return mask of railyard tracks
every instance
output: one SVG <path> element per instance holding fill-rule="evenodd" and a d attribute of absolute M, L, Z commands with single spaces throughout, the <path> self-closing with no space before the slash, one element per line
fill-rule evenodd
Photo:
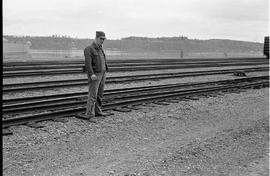
<path fill-rule="evenodd" d="M 195 58 L 197 59 L 189 58 L 184 58 L 178 59 L 174 58 L 158 59 L 151 59 L 147 58 L 143 59 L 122 59 L 116 60 L 118 59 L 111 60 L 107 60 L 109 64 L 118 64 L 116 65 L 123 64 L 131 64 L 132 66 L 136 66 L 133 64 L 137 64 L 158 63 L 169 63 L 167 62 L 173 63 L 177 62 L 182 63 L 196 63 L 217 62 L 226 62 L 245 61 L 249 61 L 253 62 L 260 61 L 266 61 L 268 60 L 264 57 L 253 57 L 249 58 L 243 57 L 240 57 L 236 58 Z M 78 59 L 74 60 L 70 59 L 71 60 L 64 59 L 66 60 L 60 60 L 48 61 L 44 60 L 30 61 L 7 61 L 3 62 L 3 66 L 6 67 L 13 67 L 20 66 L 25 67 L 25 66 L 29 67 L 33 66 L 38 67 L 42 65 L 43 66 L 58 65 L 71 65 L 78 64 L 83 65 L 84 63 L 84 59 Z"/>
<path fill-rule="evenodd" d="M 189 62 L 171 61 L 165 62 L 167 63 L 161 62 L 156 62 L 146 61 L 143 63 L 124 63 L 126 62 L 120 63 L 109 63 L 110 67 L 114 68 L 117 67 L 130 67 L 149 66 L 155 66 L 168 65 L 168 66 L 177 64 L 178 65 L 184 65 L 182 64 L 189 65 L 195 65 L 193 64 L 199 65 L 212 64 L 216 64 L 235 63 L 265 63 L 265 60 L 260 60 L 258 61 L 205 61 Z M 60 69 L 64 69 L 83 68 L 81 67 L 85 64 L 83 63 L 77 64 L 69 64 L 63 63 L 60 65 L 57 63 L 53 64 L 53 62 L 51 65 L 47 64 L 48 65 L 14 65 L 4 66 L 3 69 L 4 72 L 9 71 L 28 70 L 41 70 Z"/>
<path fill-rule="evenodd" d="M 76 101 L 81 100 L 86 98 L 88 92 L 76 92 L 78 93 L 59 94 L 42 96 L 30 97 L 20 98 L 8 99 L 3 101 L 3 108 L 9 112 L 14 113 L 21 108 L 26 108 L 26 106 L 33 107 L 33 105 L 46 105 L 51 102 L 53 103 L 58 101 L 62 103 L 66 101 L 71 101 L 75 100 Z M 182 83 L 163 85 L 152 86 L 136 87 L 121 89 L 117 89 L 105 90 L 104 93 L 105 96 L 110 96 L 121 93 L 126 93 L 124 94 L 135 92 L 135 93 L 139 91 L 147 91 L 156 89 L 157 90 L 167 88 L 181 88 L 188 87 L 201 86 L 205 84 L 209 85 L 212 84 L 219 84 L 226 83 L 229 81 L 227 80 L 223 81 L 219 81 L 200 83 L 202 82 L 196 83 Z M 31 109 L 29 110 L 33 110 L 35 109 Z"/>
<path fill-rule="evenodd" d="M 106 83 L 127 83 L 133 81 L 158 80 L 162 79 L 175 78 L 183 77 L 198 76 L 207 75 L 226 74 L 233 73 L 236 71 L 248 72 L 252 72 L 269 71 L 269 67 L 260 67 L 256 68 L 252 68 L 234 69 L 214 70 L 206 71 L 182 72 L 170 73 L 155 74 L 139 75 L 125 76 L 109 77 L 106 79 Z M 5 93 L 20 91 L 25 91 L 34 90 L 45 89 L 61 87 L 80 86 L 87 85 L 88 83 L 87 79 L 76 79 L 72 80 L 68 80 L 48 81 L 40 82 L 20 83 L 8 84 L 4 84 L 2 90 Z"/>
<path fill-rule="evenodd" d="M 132 60 L 119 62 L 117 61 L 113 61 L 109 62 L 109 72 L 120 72 L 133 71 L 150 70 L 173 69 L 193 68 L 206 67 L 213 67 L 234 66 L 238 66 L 259 65 L 268 64 L 270 61 L 264 58 L 246 59 L 226 59 L 222 60 L 220 59 L 196 60 L 180 59 L 182 60 L 175 59 L 161 60 L 163 59 L 147 60 Z M 4 63 L 3 70 L 3 77 L 9 78 L 10 77 L 33 76 L 47 75 L 66 74 L 82 74 L 82 68 L 83 64 L 80 60 L 80 63 L 76 62 L 65 63 L 53 62 L 45 63 L 39 62 L 40 65 L 37 63 L 13 63 L 13 65 L 10 63 Z M 25 64 L 30 64 L 26 66 Z"/>
<path fill-rule="evenodd" d="M 265 87 L 269 87 L 269 76 L 261 76 L 257 77 L 241 78 L 231 80 L 226 80 L 214 82 L 180 84 L 140 87 L 128 89 L 119 89 L 107 91 L 105 93 L 105 99 L 103 107 L 104 110 L 114 110 L 120 107 L 127 107 L 132 109 L 132 106 L 139 105 L 152 102 L 163 101 L 173 102 L 196 98 L 199 96 L 208 96 L 211 94 L 221 94 L 227 91 L 237 91 L 248 88 Z M 14 104 L 3 105 L 3 113 L 4 117 L 2 120 L 2 128 L 5 128 L 14 125 L 24 124 L 29 122 L 46 120 L 60 117 L 71 116 L 85 111 L 85 94 L 83 95 L 74 95 L 78 97 L 60 97 L 62 98 L 51 97 L 51 100 L 43 100 L 32 102 L 31 101 L 23 103 L 13 102 Z"/>
<path fill-rule="evenodd" d="M 174 65 L 197 65 L 214 64 L 239 63 L 260 63 L 262 64 L 266 62 L 266 60 L 240 61 L 229 61 L 225 60 L 227 61 L 201 61 L 193 62 L 173 61 L 168 61 L 164 63 L 165 62 L 157 62 L 145 61 L 145 63 L 109 63 L 110 67 L 114 68 L 128 67 L 150 66 L 160 66 L 165 65 L 169 66 Z M 10 71 L 27 70 L 42 70 L 61 69 L 65 69 L 80 68 L 84 65 L 83 63 L 79 64 L 66 64 L 64 63 L 60 65 L 51 63 L 53 64 L 49 65 L 23 65 L 17 65 L 4 66 L 3 69 L 4 72 Z"/>

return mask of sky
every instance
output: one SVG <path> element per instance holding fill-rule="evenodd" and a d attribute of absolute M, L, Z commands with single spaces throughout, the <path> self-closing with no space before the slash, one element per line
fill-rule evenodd
<path fill-rule="evenodd" d="M 67 35 L 71 37 L 84 38 L 95 38 L 95 31 L 101 30 L 105 32 L 108 39 L 120 39 L 124 37 L 134 36 L 147 37 L 161 37 L 186 36 L 191 39 L 226 39 L 246 41 L 263 42 L 264 36 L 269 35 L 269 5 L 268 0 L 3 0 L 3 35 L 23 35 L 38 36 Z"/>

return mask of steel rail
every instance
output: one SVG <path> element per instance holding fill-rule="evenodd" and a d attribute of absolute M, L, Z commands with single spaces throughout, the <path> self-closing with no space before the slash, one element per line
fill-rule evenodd
<path fill-rule="evenodd" d="M 268 62 L 264 60 L 262 61 L 236 61 L 222 61 L 224 60 L 218 61 L 207 61 L 201 62 L 203 61 L 191 62 L 184 62 L 180 60 L 176 60 L 178 61 L 169 61 L 165 63 L 155 62 L 147 62 L 147 61 L 143 63 L 120 63 L 122 64 L 116 63 L 111 63 L 108 65 L 112 68 L 117 67 L 123 67 L 138 66 L 136 67 L 143 66 L 157 66 L 168 65 L 166 66 L 175 65 L 191 65 L 198 64 L 196 65 L 215 64 L 238 63 L 238 64 L 243 63 L 257 63 L 264 64 Z M 8 71 L 16 71 L 21 70 L 19 71 L 25 70 L 29 71 L 42 70 L 63 69 L 63 70 L 66 69 L 79 68 L 81 69 L 84 64 L 64 64 L 64 63 L 61 65 L 39 65 L 31 66 L 33 65 L 15 66 L 3 66 L 3 71 L 4 73 Z"/>
<path fill-rule="evenodd" d="M 184 62 L 188 62 L 192 61 L 196 62 L 201 61 L 219 61 L 223 60 L 230 61 L 264 61 L 267 59 L 264 57 L 253 57 L 249 58 L 245 57 L 239 57 L 237 58 L 180 58 L 182 59 L 176 58 L 156 59 L 143 58 L 141 59 L 115 59 L 111 60 L 109 59 L 107 60 L 109 64 L 118 63 L 140 63 L 153 62 L 157 63 L 168 62 L 177 62 L 179 61 Z M 27 65 L 28 66 L 33 65 L 31 66 L 40 65 L 53 65 L 51 64 L 58 65 L 62 65 L 63 63 L 68 64 L 84 64 L 84 59 L 82 58 L 83 59 L 78 59 L 74 60 L 70 59 L 71 60 L 64 59 L 66 60 L 55 60 L 51 61 L 47 60 L 25 61 L 5 61 L 3 62 L 3 66 L 23 66 Z"/>
<path fill-rule="evenodd" d="M 223 91 L 238 88 L 246 88 L 254 86 L 269 86 L 269 80 L 266 81 L 258 82 L 254 83 L 250 83 L 250 82 L 230 85 L 226 85 L 212 86 L 204 88 L 194 88 L 185 90 L 181 90 L 170 92 L 152 94 L 148 96 L 143 95 L 145 96 L 138 97 L 138 94 L 135 99 L 134 97 L 133 99 L 128 98 L 125 100 L 122 99 L 105 104 L 103 109 L 106 110 L 111 110 L 115 108 L 120 107 L 131 105 L 136 105 L 149 102 L 157 101 L 161 100 L 174 98 L 178 97 L 179 98 L 188 96 L 192 96 L 200 94 L 203 94 L 211 92 Z M 22 116 L 18 117 L 3 119 L 2 120 L 2 128 L 3 128 L 14 125 L 23 124 L 32 121 L 40 121 L 59 117 L 76 115 L 74 114 L 85 111 L 85 107 L 72 107 L 72 108 L 61 110 L 56 110 L 52 112 L 48 112 L 29 115 Z"/>
<path fill-rule="evenodd" d="M 187 65 L 171 65 L 165 66 L 167 65 L 159 66 L 139 66 L 131 67 L 133 66 L 127 67 L 115 67 L 109 68 L 108 72 L 122 72 L 133 71 L 152 70 L 171 69 L 178 69 L 195 68 L 214 67 L 234 66 L 245 66 L 252 65 L 252 66 L 268 64 L 269 63 L 262 63 L 264 64 L 258 63 L 225 63 L 221 64 L 207 64 L 203 65 L 199 64 Z M 2 76 L 5 78 L 6 77 L 12 77 L 31 76 L 40 76 L 47 75 L 66 74 L 85 74 L 82 72 L 82 68 L 77 68 L 75 69 L 67 69 L 49 70 L 29 71 L 20 71 L 4 72 Z"/>
<path fill-rule="evenodd" d="M 48 95 L 43 96 L 27 97 L 19 98 L 3 99 L 2 102 L 2 107 L 4 108 L 10 106 L 8 105 L 16 104 L 20 105 L 21 104 L 25 104 L 28 102 L 33 103 L 31 102 L 35 102 L 37 103 L 40 101 L 50 101 L 54 99 L 65 99 L 72 98 L 70 99 L 78 98 L 76 99 L 81 98 L 87 95 L 88 92 L 84 91 L 86 92 L 78 92 L 62 94 Z M 206 84 L 217 84 L 215 83 L 222 84 L 230 82 L 232 82 L 228 80 L 221 80 L 219 81 L 211 81 L 202 83 L 200 82 L 184 83 L 180 83 L 164 85 L 162 87 L 169 86 L 190 86 L 194 85 L 194 86 Z M 105 90 L 104 93 L 105 95 L 110 93 L 117 92 L 129 91 L 133 90 L 144 89 L 148 89 L 152 87 L 153 88 L 160 87 L 162 86 L 158 85 L 156 86 L 150 86 L 136 87 L 120 89 Z M 233 81 L 235 80 L 240 81 L 244 81 L 250 79 L 255 78 L 257 77 L 252 77 L 250 78 L 241 78 L 231 80 Z M 261 76 L 256 79 L 262 78 L 263 79 L 267 79 L 270 77 L 268 76 Z"/>
<path fill-rule="evenodd" d="M 125 83 L 133 81 L 134 81 L 157 80 L 171 78 L 183 77 L 198 76 L 206 75 L 225 74 L 233 73 L 236 71 L 248 72 L 269 71 L 269 67 L 261 67 L 257 68 L 253 68 L 233 69 L 215 70 L 203 71 L 188 72 L 166 73 L 156 74 L 138 75 L 126 76 L 108 77 L 106 78 L 106 82 L 107 84 L 114 83 Z M 22 83 L 4 84 L 2 88 L 2 90 L 4 93 L 8 92 L 25 91 L 41 89 L 45 89 L 62 87 L 79 86 L 83 86 L 88 84 L 88 80 L 86 79 L 75 79 L 73 80 L 66 80 L 48 81 L 38 82 Z"/>
<path fill-rule="evenodd" d="M 77 99 L 75 98 L 76 99 L 60 100 L 54 100 L 50 102 L 48 100 L 46 103 L 42 102 L 43 104 L 42 105 L 34 103 L 29 104 L 21 107 L 16 107 L 12 106 L 11 108 L 5 107 L 7 108 L 3 108 L 2 113 L 6 115 L 12 115 L 20 113 L 30 112 L 44 110 L 48 111 L 53 110 L 57 108 L 61 108 L 66 107 L 64 108 L 71 107 L 83 106 L 86 104 L 86 100 Z M 123 92 L 120 96 L 118 91 L 113 94 L 108 94 L 104 101 L 105 104 L 109 102 L 114 102 L 118 100 L 128 100 L 133 98 L 144 97 L 155 96 L 159 94 L 166 94 L 181 91 L 189 91 L 195 88 L 187 88 L 183 89 L 182 86 L 178 87 L 172 87 L 164 89 L 165 88 L 160 88 L 145 90 L 140 90 Z M 158 91 L 158 90 L 163 92 L 155 92 Z M 178 89 L 182 88 L 181 90 Z M 151 92 L 148 91 L 150 90 Z M 119 96 L 114 96 L 117 95 Z"/>
<path fill-rule="evenodd" d="M 2 105 L 3 110 L 2 112 L 6 114 L 12 114 L 24 111 L 26 110 L 31 111 L 36 109 L 53 108 L 57 106 L 57 102 L 61 107 L 66 102 L 65 106 L 70 105 L 79 101 L 80 101 L 84 103 L 86 102 L 82 100 L 87 98 L 87 92 L 85 92 L 84 95 L 71 94 L 70 96 L 66 97 L 57 98 L 58 95 L 53 96 L 49 96 L 39 97 L 43 99 L 41 100 L 28 102 L 18 103 L 14 104 Z M 125 94 L 138 93 L 142 94 L 141 93 L 149 91 L 155 91 L 165 89 L 177 89 L 194 86 L 200 86 L 214 84 L 223 84 L 227 82 L 228 81 L 211 81 L 213 82 L 208 82 L 186 83 L 170 84 L 166 85 L 148 86 L 129 88 L 106 90 L 105 90 L 104 94 L 105 100 L 103 101 L 109 101 L 115 96 L 121 95 L 121 97 Z"/>

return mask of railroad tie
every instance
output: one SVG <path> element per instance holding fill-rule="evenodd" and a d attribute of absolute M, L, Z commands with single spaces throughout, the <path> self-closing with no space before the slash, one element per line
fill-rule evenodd
<path fill-rule="evenodd" d="M 115 111 L 124 112 L 131 112 L 131 109 L 126 107 L 118 107 L 120 108 L 116 108 L 112 109 Z"/>
<path fill-rule="evenodd" d="M 13 133 L 10 129 L 6 128 L 2 128 L 2 135 L 4 136 L 8 135 L 12 135 Z"/>
<path fill-rule="evenodd" d="M 110 110 L 105 110 L 103 111 L 107 114 L 104 116 L 110 116 L 115 114 Z"/>
<path fill-rule="evenodd" d="M 242 91 L 238 90 L 232 90 L 229 92 L 234 93 L 240 93 Z"/>
<path fill-rule="evenodd" d="M 247 76 L 245 72 L 241 71 L 236 71 L 232 74 L 235 76 L 238 76 L 243 77 Z"/>
<path fill-rule="evenodd" d="M 211 97 L 224 96 L 224 93 L 220 92 L 214 92 L 207 94 Z M 231 92 L 230 90 L 229 92 Z"/>
<path fill-rule="evenodd" d="M 129 109 L 138 110 L 142 108 L 137 106 L 131 105 L 126 107 Z"/>
<path fill-rule="evenodd" d="M 254 89 L 261 89 L 263 87 L 260 85 L 256 86 L 251 87 Z"/>
<path fill-rule="evenodd" d="M 31 128 L 42 128 L 46 126 L 44 125 L 38 124 L 37 122 L 29 122 L 25 124 L 27 126 Z"/>
<path fill-rule="evenodd" d="M 179 97 L 178 99 L 177 97 L 177 100 L 182 101 L 187 101 L 191 100 L 183 97 Z"/>
<path fill-rule="evenodd" d="M 198 100 L 200 99 L 196 96 L 189 96 L 184 98 L 187 98 L 185 99 L 194 100 Z"/>
<path fill-rule="evenodd" d="M 158 101 L 152 103 L 155 103 L 153 104 L 162 105 L 171 105 L 169 103 Z"/>
<path fill-rule="evenodd" d="M 53 118 L 52 120 L 55 122 L 60 122 L 65 123 L 69 121 L 65 118 Z"/>
<path fill-rule="evenodd" d="M 209 93 L 208 96 L 211 97 L 217 97 L 217 94 L 211 93 Z"/>
<path fill-rule="evenodd" d="M 77 113 L 79 114 L 75 114 L 75 117 L 80 119 L 87 120 L 89 119 L 87 118 L 86 117 L 85 113 Z"/>
<path fill-rule="evenodd" d="M 144 103 L 143 106 L 146 107 L 156 107 L 152 102 L 150 103 Z"/>
<path fill-rule="evenodd" d="M 209 95 L 205 94 L 199 94 L 201 95 L 197 95 L 197 97 L 202 98 L 206 98 L 211 97 Z"/>
<path fill-rule="evenodd" d="M 166 102 L 171 103 L 179 103 L 179 100 L 168 99 L 167 101 L 166 99 Z"/>

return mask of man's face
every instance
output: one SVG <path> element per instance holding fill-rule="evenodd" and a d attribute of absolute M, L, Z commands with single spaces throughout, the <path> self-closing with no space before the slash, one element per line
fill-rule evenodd
<path fill-rule="evenodd" d="M 97 38 L 96 39 L 97 44 L 102 45 L 105 40 L 105 37 L 102 36 Z"/>

